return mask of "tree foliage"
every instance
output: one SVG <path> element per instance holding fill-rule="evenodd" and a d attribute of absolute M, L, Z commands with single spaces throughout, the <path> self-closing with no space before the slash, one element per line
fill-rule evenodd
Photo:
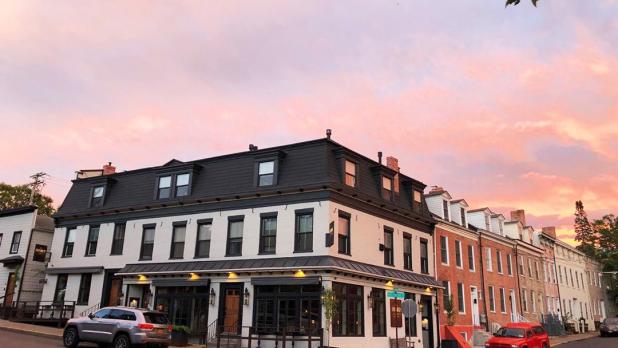
<path fill-rule="evenodd" d="M 455 320 L 456 314 L 454 307 L 453 299 L 452 295 L 447 298 L 444 304 L 444 308 L 446 312 L 447 316 L 447 323 L 449 326 L 453 326 L 455 324 Z"/>
<path fill-rule="evenodd" d="M 26 206 L 29 204 L 31 192 L 32 188 L 28 185 L 19 185 L 15 186 L 0 182 L 0 210 L 8 209 Z M 53 201 L 51 197 L 43 195 L 39 193 L 35 193 L 33 201 L 33 204 L 38 207 L 38 213 L 44 215 L 51 216 L 55 211 L 52 205 Z"/>
<path fill-rule="evenodd" d="M 581 243 L 577 247 L 577 249 L 583 252 L 587 255 L 594 258 L 596 253 L 597 237 L 594 230 L 587 217 L 582 201 L 577 200 L 575 204 L 576 208 L 575 215 L 574 227 L 575 231 L 575 240 Z"/>
<path fill-rule="evenodd" d="M 520 0 L 507 0 L 505 6 L 505 7 L 511 5 L 518 5 L 520 2 Z M 531 2 L 536 8 L 538 0 L 531 0 Z"/>

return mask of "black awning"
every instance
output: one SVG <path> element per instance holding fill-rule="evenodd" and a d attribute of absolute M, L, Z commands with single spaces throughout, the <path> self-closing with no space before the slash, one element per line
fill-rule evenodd
<path fill-rule="evenodd" d="M 320 284 L 320 278 L 316 276 L 312 276 L 308 277 L 253 277 L 251 280 L 252 285 L 305 285 Z"/>
<path fill-rule="evenodd" d="M 22 256 L 17 255 L 13 255 L 0 260 L 0 263 L 4 264 L 4 266 L 10 266 L 17 265 L 23 263 L 24 259 Z"/>
<path fill-rule="evenodd" d="M 152 279 L 152 285 L 160 287 L 166 287 L 189 286 L 209 286 L 209 279 L 201 280 L 203 279 L 198 280 L 178 279 Z"/>
<path fill-rule="evenodd" d="M 94 273 L 98 273 L 102 272 L 104 268 L 101 266 L 97 266 L 99 267 L 75 267 L 55 268 L 51 268 L 47 269 L 46 273 L 49 274 L 73 274 Z"/>

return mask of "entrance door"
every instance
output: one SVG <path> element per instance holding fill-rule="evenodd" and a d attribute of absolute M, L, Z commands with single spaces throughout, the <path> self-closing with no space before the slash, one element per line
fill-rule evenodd
<path fill-rule="evenodd" d="M 4 305 L 5 306 L 9 306 L 11 305 L 13 301 L 13 297 L 15 289 L 16 281 L 16 274 L 14 273 L 9 273 L 5 292 Z"/>
<path fill-rule="evenodd" d="M 121 277 L 114 274 L 120 270 L 116 269 L 108 269 L 110 270 L 105 270 L 105 274 L 102 297 L 101 298 L 101 307 L 110 306 L 116 306 L 120 305 L 123 281 Z"/>
<path fill-rule="evenodd" d="M 434 348 L 434 333 L 433 312 L 432 297 L 423 295 L 421 296 L 422 314 L 422 330 L 423 348 Z"/>
<path fill-rule="evenodd" d="M 471 297 L 470 295 L 471 301 L 472 317 L 473 325 L 476 326 L 480 326 L 479 306 L 478 299 L 478 292 L 477 287 L 471 286 Z"/>
<path fill-rule="evenodd" d="M 223 325 L 223 333 L 240 334 L 241 322 L 241 310 L 242 312 L 241 300 L 243 284 L 221 284 L 221 293 L 222 293 L 219 310 L 221 320 L 219 325 Z"/>
<path fill-rule="evenodd" d="M 516 299 L 514 290 L 510 290 L 509 301 L 510 301 L 511 311 L 511 321 L 513 322 L 517 322 L 517 316 Z"/>

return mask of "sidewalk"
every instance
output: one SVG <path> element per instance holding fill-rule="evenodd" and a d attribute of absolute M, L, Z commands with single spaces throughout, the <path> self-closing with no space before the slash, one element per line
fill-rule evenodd
<path fill-rule="evenodd" d="M 578 334 L 574 334 L 562 336 L 550 336 L 550 346 L 553 347 L 558 346 L 558 345 L 570 342 L 582 340 L 598 336 L 600 334 L 597 332 L 587 332 L 589 333 Z"/>

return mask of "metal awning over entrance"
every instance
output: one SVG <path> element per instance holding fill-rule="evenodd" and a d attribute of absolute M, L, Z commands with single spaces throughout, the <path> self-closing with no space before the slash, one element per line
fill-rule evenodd
<path fill-rule="evenodd" d="M 255 272 L 309 270 L 339 271 L 367 277 L 371 277 L 409 283 L 425 287 L 433 287 L 442 288 L 441 284 L 431 276 L 414 272 L 383 267 L 341 258 L 330 256 L 300 256 L 294 257 L 247 259 L 201 261 L 156 263 L 143 263 L 129 264 L 120 270 L 116 275 L 125 276 L 152 275 L 169 275 L 195 273 Z"/>
<path fill-rule="evenodd" d="M 23 263 L 24 259 L 22 256 L 17 255 L 13 255 L 0 260 L 0 264 L 1 263 L 5 266 L 12 266 L 17 265 Z"/>
<path fill-rule="evenodd" d="M 96 273 L 100 273 L 102 272 L 104 268 L 100 266 L 98 267 L 74 267 L 54 268 L 50 268 L 46 270 L 47 275 L 48 274 L 73 274 Z"/>

